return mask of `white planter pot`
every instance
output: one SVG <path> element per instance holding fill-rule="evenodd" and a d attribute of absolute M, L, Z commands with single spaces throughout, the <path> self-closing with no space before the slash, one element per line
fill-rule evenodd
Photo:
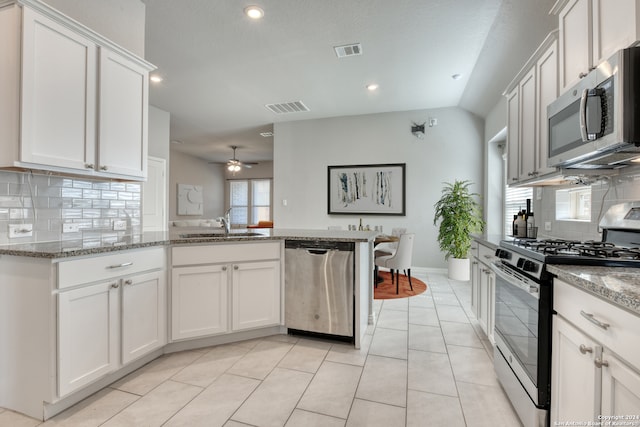
<path fill-rule="evenodd" d="M 460 258 L 448 257 L 448 275 L 449 279 L 461 281 L 466 281 L 470 280 L 470 261 L 468 258 L 458 259 Z"/>

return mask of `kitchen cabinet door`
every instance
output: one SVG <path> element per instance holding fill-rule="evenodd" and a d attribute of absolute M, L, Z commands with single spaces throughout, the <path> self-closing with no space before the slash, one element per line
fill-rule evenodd
<path fill-rule="evenodd" d="M 157 271 L 148 273 L 122 278 L 122 363 L 126 364 L 164 345 L 166 341 L 166 330 L 165 326 L 166 312 L 164 271 Z"/>
<path fill-rule="evenodd" d="M 560 92 L 562 93 L 579 81 L 592 67 L 592 5 L 591 0 L 570 0 L 559 13 L 559 51 L 561 60 L 559 68 L 560 82 Z"/>
<path fill-rule="evenodd" d="M 478 320 L 481 327 L 487 336 L 489 335 L 490 313 L 490 279 L 489 277 L 490 271 L 485 265 L 480 263 L 479 286 Z"/>
<path fill-rule="evenodd" d="M 99 142 L 98 161 L 100 171 L 114 174 L 145 178 L 147 169 L 148 95 L 148 70 L 134 62 L 106 48 L 100 48 Z"/>
<path fill-rule="evenodd" d="M 594 66 L 607 59 L 618 50 L 630 46 L 640 39 L 640 20 L 639 11 L 640 5 L 638 0 L 616 0 L 614 7 L 609 1 L 603 0 L 592 0 L 593 22 L 593 64 Z"/>
<path fill-rule="evenodd" d="M 600 370 L 595 367 L 594 361 L 602 352 L 602 347 L 585 334 L 557 315 L 553 317 L 552 341 L 551 408 L 551 423 L 575 420 L 586 421 L 595 420 L 600 411 L 600 399 L 601 383 Z"/>
<path fill-rule="evenodd" d="M 507 184 L 513 184 L 518 182 L 519 178 L 520 165 L 519 161 L 520 157 L 519 150 L 520 143 L 519 140 L 520 136 L 519 125 L 519 93 L 517 85 L 507 96 L 507 176 Z"/>
<path fill-rule="evenodd" d="M 470 273 L 471 281 L 471 310 L 476 319 L 478 318 L 479 302 L 479 297 L 480 265 L 478 260 L 474 257 L 471 261 L 471 275 Z"/>
<path fill-rule="evenodd" d="M 232 327 L 234 331 L 248 329 L 257 327 L 277 325 L 281 323 L 280 316 L 281 289 L 280 282 L 280 261 L 267 261 L 265 262 L 243 263 L 233 264 L 232 283 Z"/>
<path fill-rule="evenodd" d="M 68 394 L 115 370 L 118 365 L 117 346 L 113 345 L 118 339 L 118 293 L 119 281 L 110 281 L 58 293 L 58 392 L 60 397 Z"/>
<path fill-rule="evenodd" d="M 640 416 L 640 373 L 632 369 L 613 354 L 605 348 L 602 355 L 602 359 L 605 363 L 602 367 L 602 415 L 614 416 L 615 415 Z M 636 418 L 618 420 L 622 422 L 634 423 L 636 424 L 640 423 L 640 419 Z"/>
<path fill-rule="evenodd" d="M 96 124 L 96 45 L 87 38 L 48 18 L 24 6 L 23 13 L 21 116 L 21 139 L 19 161 L 28 163 L 74 169 L 81 171 L 92 170 L 95 162 Z"/>
<path fill-rule="evenodd" d="M 548 142 L 548 125 L 547 106 L 557 98 L 558 94 L 558 67 L 557 42 L 553 42 L 536 63 L 537 94 L 536 110 L 537 108 L 537 125 L 535 175 L 543 175 L 555 171 L 555 168 L 547 166 L 547 161 L 549 149 Z"/>
<path fill-rule="evenodd" d="M 171 294 L 172 298 L 172 339 L 176 340 L 206 336 L 227 332 L 228 328 L 228 265 L 209 265 L 205 266 L 172 268 Z"/>
<path fill-rule="evenodd" d="M 526 180 L 534 177 L 536 153 L 536 115 L 537 111 L 536 104 L 536 69 L 534 66 L 523 78 L 520 82 L 519 87 L 520 106 L 519 115 L 519 148 L 520 166 L 518 175 L 520 180 Z"/>

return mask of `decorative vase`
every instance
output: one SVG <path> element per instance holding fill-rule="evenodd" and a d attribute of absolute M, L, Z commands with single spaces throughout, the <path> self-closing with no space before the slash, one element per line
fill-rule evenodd
<path fill-rule="evenodd" d="M 470 260 L 467 258 L 455 258 L 451 256 L 448 259 L 448 275 L 449 279 L 461 281 L 466 281 L 470 280 Z"/>

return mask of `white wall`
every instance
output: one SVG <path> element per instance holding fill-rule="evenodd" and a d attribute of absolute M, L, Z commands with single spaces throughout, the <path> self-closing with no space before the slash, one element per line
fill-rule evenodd
<path fill-rule="evenodd" d="M 459 108 L 444 108 L 291 122 L 274 124 L 274 220 L 278 228 L 301 228 L 324 229 L 330 225 L 341 225 L 345 230 L 349 224 L 357 224 L 360 216 L 327 215 L 327 166 L 334 165 L 393 163 L 406 163 L 406 216 L 362 216 L 363 224 L 382 225 L 388 234 L 392 227 L 405 227 L 416 234 L 413 263 L 417 267 L 445 268 L 446 264 L 437 244 L 437 229 L 433 224 L 433 206 L 441 194 L 442 182 L 451 182 L 457 179 L 467 179 L 477 183 L 471 188 L 476 192 L 482 192 L 483 134 L 483 120 Z M 409 132 L 413 123 L 427 122 L 429 117 L 438 118 L 438 126 L 427 128 L 424 139 L 418 139 Z M 287 200 L 287 207 L 283 206 L 282 200 Z"/>
<path fill-rule="evenodd" d="M 145 4 L 138 0 L 42 0 L 46 3 L 63 13 L 104 36 L 135 54 L 144 58 L 145 48 Z"/>
<path fill-rule="evenodd" d="M 183 219 L 216 218 L 222 216 L 224 212 L 224 189 L 225 181 L 223 169 L 217 165 L 209 164 L 206 160 L 173 150 L 171 150 L 169 197 L 169 220 Z M 203 186 L 204 200 L 203 215 L 199 216 L 186 216 L 177 214 L 177 183 L 184 184 L 199 185 Z"/>

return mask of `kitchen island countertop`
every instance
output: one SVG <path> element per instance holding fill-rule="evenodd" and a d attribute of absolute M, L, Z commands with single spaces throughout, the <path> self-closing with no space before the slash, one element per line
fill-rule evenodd
<path fill-rule="evenodd" d="M 116 241 L 81 240 L 83 239 L 43 242 L 36 242 L 0 245 L 0 255 L 20 256 L 52 259 L 91 255 L 138 248 L 169 245 L 251 241 L 278 240 L 294 239 L 299 240 L 318 240 L 360 242 L 366 242 L 373 241 L 378 232 L 368 231 L 326 230 L 302 229 L 254 229 L 250 230 L 234 229 L 227 237 L 221 230 L 201 227 L 179 227 L 169 231 L 147 232 L 141 234 L 127 235 Z M 261 234 L 248 236 L 242 234 L 248 231 Z M 188 234 L 197 234 L 199 237 L 182 237 Z"/>
<path fill-rule="evenodd" d="M 570 265 L 547 265 L 547 270 L 562 280 L 568 283 L 591 293 L 603 299 L 626 309 L 640 316 L 640 271 L 636 268 L 612 267 L 601 267 Z"/>

